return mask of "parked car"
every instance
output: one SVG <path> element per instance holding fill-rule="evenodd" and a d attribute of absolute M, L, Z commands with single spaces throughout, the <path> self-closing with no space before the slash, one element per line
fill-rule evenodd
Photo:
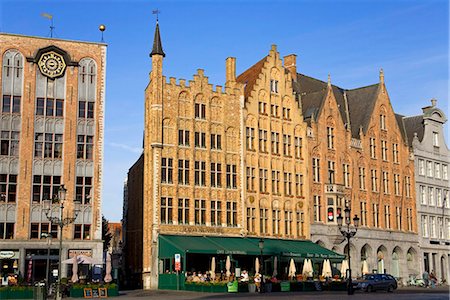
<path fill-rule="evenodd" d="M 397 282 L 395 278 L 391 275 L 385 274 L 365 274 L 362 279 L 358 280 L 353 283 L 355 289 L 359 289 L 363 290 L 367 292 L 372 292 L 378 290 L 385 290 L 388 292 L 393 292 L 397 287 Z"/>

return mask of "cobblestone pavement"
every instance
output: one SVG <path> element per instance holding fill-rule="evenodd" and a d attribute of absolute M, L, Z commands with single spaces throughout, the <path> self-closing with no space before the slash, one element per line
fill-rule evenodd
<path fill-rule="evenodd" d="M 330 299 L 334 300 L 345 299 L 361 299 L 368 300 L 372 299 L 419 300 L 450 300 L 449 287 L 446 287 L 438 287 L 434 289 L 416 288 L 417 287 L 400 288 L 393 293 L 388 293 L 381 291 L 373 293 L 368 293 L 357 291 L 351 296 L 347 295 L 346 292 L 288 292 L 284 293 L 280 292 L 263 294 L 251 293 L 241 293 L 237 294 L 223 293 L 203 293 L 187 291 L 176 291 L 160 290 L 152 291 L 144 290 L 122 291 L 116 300 L 134 300 L 151 299 L 174 300 L 199 300 L 218 299 L 222 300 L 229 299 L 250 299 L 255 300 L 272 298 L 273 299 L 299 299 L 303 300 L 316 299 Z"/>

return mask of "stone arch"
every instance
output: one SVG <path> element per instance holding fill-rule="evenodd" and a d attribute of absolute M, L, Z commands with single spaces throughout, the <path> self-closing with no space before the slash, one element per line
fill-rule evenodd
<path fill-rule="evenodd" d="M 418 259 L 417 255 L 417 251 L 412 247 L 411 247 L 407 250 L 406 257 L 406 263 L 408 271 L 408 274 L 413 273 L 419 273 L 416 265 Z"/>
<path fill-rule="evenodd" d="M 269 204 L 267 199 L 265 198 L 261 198 L 259 202 L 259 206 L 262 208 L 269 208 Z"/>
<path fill-rule="evenodd" d="M 292 211 L 292 205 L 291 201 L 286 201 L 284 204 L 284 210 L 287 211 Z"/>
<path fill-rule="evenodd" d="M 386 247 L 383 245 L 382 245 L 378 247 L 377 252 L 377 269 L 378 273 L 385 273 L 385 269 L 386 261 L 388 257 L 388 253 Z"/>
<path fill-rule="evenodd" d="M 252 127 L 256 128 L 257 124 L 257 120 L 256 117 L 251 114 L 250 113 L 247 117 L 246 121 L 246 125 Z"/>
<path fill-rule="evenodd" d="M 366 243 L 361 249 L 360 254 L 361 255 L 360 257 L 361 261 L 368 260 L 372 255 L 372 251 L 373 251 L 370 245 Z"/>
<path fill-rule="evenodd" d="M 273 200 L 272 203 L 272 209 L 280 209 L 280 204 L 279 200 Z"/>
<path fill-rule="evenodd" d="M 270 77 L 271 79 L 280 80 L 280 73 L 277 67 L 272 67 L 270 71 Z"/>
<path fill-rule="evenodd" d="M 197 103 L 201 103 L 205 104 L 206 103 L 204 97 L 202 93 L 198 93 L 195 97 L 195 101 L 193 102 Z"/>
<path fill-rule="evenodd" d="M 328 127 L 332 127 L 334 128 L 336 124 L 335 125 L 335 121 L 333 117 L 332 116 L 328 116 L 326 120 L 326 124 Z"/>
<path fill-rule="evenodd" d="M 398 246 L 397 246 L 393 249 L 392 254 L 392 260 L 390 266 L 391 267 L 390 274 L 395 277 L 398 278 L 400 277 L 400 274 L 402 274 L 400 265 L 401 266 L 402 265 L 401 261 L 402 261 L 403 256 L 401 248 Z"/>

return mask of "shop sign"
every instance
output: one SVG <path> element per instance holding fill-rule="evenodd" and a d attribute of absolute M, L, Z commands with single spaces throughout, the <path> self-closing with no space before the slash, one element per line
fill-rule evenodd
<path fill-rule="evenodd" d="M 180 271 L 181 269 L 181 255 L 179 254 L 175 254 L 175 269 L 176 271 Z"/>
<path fill-rule="evenodd" d="M 13 251 L 0 251 L 0 258 L 2 259 L 6 259 L 13 258 L 15 254 L 15 252 Z"/>
<path fill-rule="evenodd" d="M 69 258 L 73 258 L 75 256 L 84 255 L 82 256 L 92 257 L 92 250 L 86 249 L 88 250 L 71 249 L 69 251 Z"/>

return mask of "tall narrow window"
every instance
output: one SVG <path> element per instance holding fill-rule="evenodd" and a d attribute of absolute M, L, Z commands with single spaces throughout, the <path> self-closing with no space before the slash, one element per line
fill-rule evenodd
<path fill-rule="evenodd" d="M 221 163 L 211 163 L 211 183 L 211 187 L 221 187 L 221 178 L 222 174 Z"/>
<path fill-rule="evenodd" d="M 313 181 L 316 182 L 320 182 L 320 159 L 318 158 L 313 158 L 312 162 L 313 168 Z"/>
<path fill-rule="evenodd" d="M 280 195 L 281 194 L 280 187 L 280 171 L 278 171 L 274 170 L 273 172 L 272 170 L 272 194 L 276 195 Z"/>
<path fill-rule="evenodd" d="M 372 192 L 378 192 L 378 188 L 377 179 L 378 181 L 377 174 L 377 170 L 372 169 L 371 172 L 371 178 Z"/>
<path fill-rule="evenodd" d="M 196 186 L 205 186 L 206 184 L 206 162 L 202 161 L 195 161 L 194 172 L 195 177 L 194 180 Z"/>
<path fill-rule="evenodd" d="M 394 174 L 394 181 L 395 195 L 398 196 L 400 195 L 400 175 L 398 174 Z"/>
<path fill-rule="evenodd" d="M 255 191 L 255 168 L 253 167 L 247 167 L 246 172 L 246 176 L 247 182 L 246 180 L 247 190 L 250 191 Z"/>
<path fill-rule="evenodd" d="M 448 165 L 444 164 L 442 166 L 442 172 L 443 174 L 442 179 L 447 180 L 448 180 Z"/>
<path fill-rule="evenodd" d="M 387 155 L 388 151 L 387 145 L 387 141 L 383 140 L 381 141 L 382 143 L 382 159 L 385 161 L 389 160 L 388 159 Z"/>
<path fill-rule="evenodd" d="M 238 226 L 237 225 L 237 203 L 233 201 L 227 201 L 226 205 L 227 205 L 226 209 L 227 217 L 227 226 L 232 227 Z"/>
<path fill-rule="evenodd" d="M 303 175 L 301 174 L 297 174 L 295 175 L 296 179 L 296 196 L 299 197 L 303 197 Z"/>
<path fill-rule="evenodd" d="M 283 135 L 283 155 L 286 156 L 291 156 L 291 135 Z"/>
<path fill-rule="evenodd" d="M 0 174 L 0 203 L 3 202 L 16 202 L 17 194 L 17 175 L 13 174 Z"/>
<path fill-rule="evenodd" d="M 313 196 L 314 204 L 314 220 L 315 222 L 319 222 L 322 221 L 321 214 L 321 200 L 320 196 L 316 195 Z"/>
<path fill-rule="evenodd" d="M 286 120 L 290 120 L 290 108 L 283 107 L 283 118 Z"/>
<path fill-rule="evenodd" d="M 189 140 L 189 130 L 179 130 L 178 133 L 178 144 L 181 146 L 188 146 L 190 145 Z"/>
<path fill-rule="evenodd" d="M 0 239 L 13 239 L 14 237 L 14 223 L 10 222 L 5 222 L 7 223 L 0 222 Z"/>
<path fill-rule="evenodd" d="M 21 109 L 21 104 L 23 84 L 22 85 L 23 77 L 23 57 L 18 51 L 14 50 L 9 50 L 4 53 L 3 58 L 2 96 L 1 111 L 3 113 L 15 113 L 19 114 Z"/>
<path fill-rule="evenodd" d="M 383 114 L 381 114 L 380 117 L 380 126 L 382 130 L 386 130 L 387 129 L 386 126 L 386 116 Z"/>
<path fill-rule="evenodd" d="M 285 235 L 287 236 L 291 236 L 292 234 L 293 220 L 292 213 L 293 212 L 288 210 L 284 212 L 285 216 L 284 215 L 285 223 Z"/>
<path fill-rule="evenodd" d="M 161 212 L 160 219 L 162 224 L 172 224 L 173 220 L 172 219 L 172 209 L 173 211 L 172 202 L 172 198 L 162 197 L 161 200 L 161 206 L 160 208 Z"/>
<path fill-rule="evenodd" d="M 432 187 L 428 187 L 428 196 L 429 204 L 430 206 L 434 206 L 436 205 L 434 195 L 434 188 Z"/>
<path fill-rule="evenodd" d="M 75 185 L 76 190 L 75 199 L 83 204 L 90 204 L 92 200 L 92 195 L 91 195 L 93 183 L 93 177 L 87 177 L 77 176 L 76 179 L 76 187 Z"/>
<path fill-rule="evenodd" d="M 178 223 L 181 224 L 189 224 L 189 199 L 183 198 L 179 199 L 178 200 Z"/>
<path fill-rule="evenodd" d="M 411 187 L 410 177 L 409 176 L 405 176 L 405 195 L 408 199 L 410 197 Z"/>
<path fill-rule="evenodd" d="M 256 219 L 255 211 L 256 209 L 252 207 L 248 207 L 247 210 L 247 231 L 252 234 L 256 233 L 255 221 Z"/>
<path fill-rule="evenodd" d="M 389 205 L 385 205 L 385 228 L 391 228 L 390 223 L 390 207 Z"/>
<path fill-rule="evenodd" d="M 332 127 L 327 127 L 327 141 L 328 149 L 334 149 L 334 128 Z"/>
<path fill-rule="evenodd" d="M 420 201 L 422 205 L 426 205 L 427 203 L 426 189 L 425 186 L 420 185 L 419 188 L 420 197 Z"/>
<path fill-rule="evenodd" d="M 399 154 L 398 145 L 397 143 L 393 143 L 393 159 L 394 163 L 399 163 Z"/>
<path fill-rule="evenodd" d="M 278 80 L 275 80 L 271 79 L 270 82 L 270 89 L 272 93 L 278 93 Z"/>
<path fill-rule="evenodd" d="M 428 227 L 428 220 L 427 216 L 422 215 L 421 218 L 421 223 L 422 235 L 423 237 L 427 237 L 429 236 Z"/>
<path fill-rule="evenodd" d="M 16 131 L 2 130 L 0 133 L 0 155 L 13 156 L 18 156 L 19 154 L 19 140 L 20 132 Z"/>
<path fill-rule="evenodd" d="M 272 137 L 271 141 L 272 149 L 272 154 L 276 154 L 275 155 L 279 154 L 279 133 L 273 132 L 272 131 L 271 137 Z"/>
<path fill-rule="evenodd" d="M 328 183 L 333 184 L 335 183 L 335 162 L 331 161 L 328 161 Z"/>
<path fill-rule="evenodd" d="M 408 231 L 412 231 L 413 229 L 412 211 L 412 209 L 411 208 L 407 208 L 407 217 Z"/>
<path fill-rule="evenodd" d="M 95 109 L 96 93 L 97 67 L 95 61 L 86 57 L 79 62 L 80 67 L 78 68 L 79 72 L 78 89 L 78 118 L 85 119 L 94 119 Z M 58 106 L 62 106 L 57 103 L 57 108 L 55 109 L 60 110 Z"/>
<path fill-rule="evenodd" d="M 234 189 L 238 188 L 237 187 L 237 166 L 235 165 L 227 164 L 226 176 L 227 184 L 227 188 Z"/>
<path fill-rule="evenodd" d="M 195 147 L 198 148 L 206 148 L 206 134 L 202 132 L 195 132 Z"/>
<path fill-rule="evenodd" d="M 195 200 L 195 207 L 194 216 L 195 224 L 200 225 L 205 225 L 206 223 L 206 201 L 204 200 Z"/>
<path fill-rule="evenodd" d="M 162 158 L 161 171 L 161 183 L 169 183 L 169 184 L 173 183 L 173 159 L 171 158 Z"/>
<path fill-rule="evenodd" d="M 378 226 L 379 228 L 379 205 L 377 204 L 373 204 L 373 227 L 377 228 Z"/>
<path fill-rule="evenodd" d="M 183 185 L 188 185 L 189 183 L 189 160 L 185 160 L 181 159 L 178 162 L 178 184 Z"/>
<path fill-rule="evenodd" d="M 343 169 L 344 185 L 346 187 L 350 187 L 350 168 L 349 164 L 343 164 Z"/>
<path fill-rule="evenodd" d="M 211 145 L 211 149 L 217 150 L 221 150 L 221 135 L 219 134 L 211 134 L 211 139 L 210 141 Z"/>
<path fill-rule="evenodd" d="M 268 152 L 267 143 L 267 130 L 259 130 L 259 151 L 262 153 L 266 153 Z"/>
<path fill-rule="evenodd" d="M 254 150 L 255 129 L 251 127 L 246 127 L 246 149 L 252 151 Z"/>
<path fill-rule="evenodd" d="M 370 138 L 370 152 L 371 158 L 375 159 L 376 157 L 376 145 L 375 138 Z"/>
<path fill-rule="evenodd" d="M 441 178 L 440 165 L 439 163 L 435 163 L 434 166 L 435 164 L 435 178 L 439 179 Z"/>
<path fill-rule="evenodd" d="M 295 158 L 300 159 L 302 158 L 302 138 L 298 137 L 295 137 Z"/>
<path fill-rule="evenodd" d="M 359 167 L 359 184 L 360 190 L 364 190 L 366 189 L 365 182 L 366 179 L 364 178 L 366 177 L 365 172 L 365 168 L 363 167 Z"/>
<path fill-rule="evenodd" d="M 361 226 L 367 226 L 367 205 L 365 201 L 361 201 L 360 204 L 360 212 L 361 218 L 360 223 L 361 221 Z"/>
<path fill-rule="evenodd" d="M 431 161 L 427 161 L 427 176 L 429 177 L 433 177 L 433 165 Z"/>
<path fill-rule="evenodd" d="M 206 105 L 201 103 L 195 103 L 195 118 L 198 119 L 206 119 Z"/>
<path fill-rule="evenodd" d="M 402 215 L 401 207 L 396 207 L 396 229 L 398 230 L 402 230 L 402 217 L 401 213 Z"/>
<path fill-rule="evenodd" d="M 433 132 L 433 146 L 435 147 L 439 147 L 439 136 L 438 132 Z"/>
<path fill-rule="evenodd" d="M 263 115 L 267 115 L 267 104 L 263 101 L 259 101 L 259 113 Z"/>
<path fill-rule="evenodd" d="M 268 174 L 268 170 L 266 169 L 259 169 L 259 189 L 261 193 L 267 193 Z"/>
<path fill-rule="evenodd" d="M 281 216 L 280 215 L 281 211 L 278 209 L 273 209 L 272 212 L 272 230 L 274 235 L 279 235 L 280 233 L 280 227 L 281 219 L 280 221 Z"/>
<path fill-rule="evenodd" d="M 287 196 L 292 196 L 292 173 L 286 172 L 284 172 L 284 195 Z"/>
<path fill-rule="evenodd" d="M 303 237 L 304 235 L 303 229 L 304 227 L 304 215 L 303 211 L 299 210 L 297 210 L 296 213 L 296 218 L 297 232 L 297 236 L 299 237 Z"/>
<path fill-rule="evenodd" d="M 418 161 L 418 165 L 419 175 L 424 176 L 425 176 L 425 161 L 423 159 L 419 159 Z"/>
<path fill-rule="evenodd" d="M 383 190 L 384 194 L 389 194 L 389 173 L 387 172 L 383 172 Z"/>
<path fill-rule="evenodd" d="M 260 233 L 263 234 L 267 234 L 268 232 L 268 209 L 266 208 L 261 208 L 260 211 Z"/>
<path fill-rule="evenodd" d="M 77 138 L 77 159 L 81 159 L 92 160 L 93 158 L 94 137 L 90 135 L 78 135 Z"/>
<path fill-rule="evenodd" d="M 211 203 L 211 225 L 214 226 L 221 226 L 222 222 L 222 212 L 221 201 L 216 200 L 212 200 Z"/>

